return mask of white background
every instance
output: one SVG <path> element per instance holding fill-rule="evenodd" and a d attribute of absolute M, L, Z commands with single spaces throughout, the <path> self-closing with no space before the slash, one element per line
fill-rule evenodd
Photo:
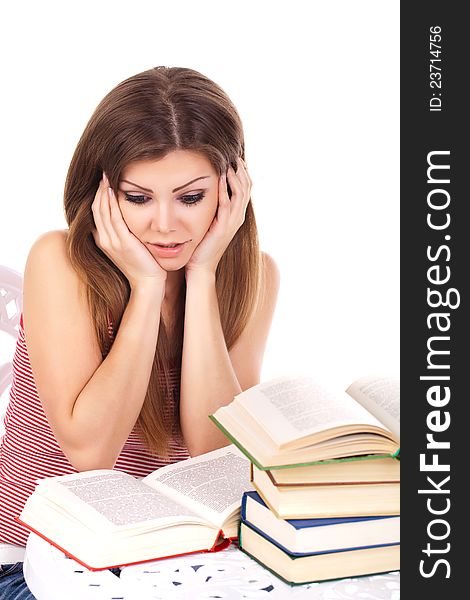
<path fill-rule="evenodd" d="M 42 232 L 65 227 L 61 202 L 66 171 L 78 140 L 96 105 L 109 90 L 129 76 L 158 65 L 185 66 L 197 69 L 221 85 L 234 101 L 244 122 L 247 162 L 253 182 L 253 199 L 263 248 L 275 258 L 281 273 L 281 292 L 264 362 L 263 379 L 289 373 L 310 374 L 345 386 L 357 376 L 376 372 L 399 373 L 399 1 L 364 0 L 216 1 L 54 1 L 10 3 L 2 9 L 0 52 L 2 59 L 1 126 L 0 263 L 22 272 L 30 245 Z"/>

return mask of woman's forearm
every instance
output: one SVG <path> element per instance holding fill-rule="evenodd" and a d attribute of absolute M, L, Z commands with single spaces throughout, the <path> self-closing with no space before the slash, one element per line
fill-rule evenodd
<path fill-rule="evenodd" d="M 66 453 L 74 466 L 80 470 L 96 468 L 112 468 L 138 417 L 145 398 L 155 354 L 160 320 L 161 306 L 164 290 L 164 283 L 149 282 L 146 288 L 140 287 L 132 291 L 114 342 L 109 353 L 77 397 L 70 415 Z"/>
<path fill-rule="evenodd" d="M 192 456 L 201 454 L 228 444 L 228 440 L 207 417 L 218 408 L 230 402 L 241 389 L 231 362 L 223 334 L 215 286 L 215 275 L 204 270 L 187 273 L 187 284 L 181 380 L 180 417 L 183 436 L 189 451 Z"/>

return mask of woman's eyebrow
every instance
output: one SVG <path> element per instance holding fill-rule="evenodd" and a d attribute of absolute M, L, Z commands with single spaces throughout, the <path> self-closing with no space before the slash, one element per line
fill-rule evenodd
<path fill-rule="evenodd" d="M 208 178 L 211 176 L 207 175 L 209 176 L 202 176 L 194 179 L 188 182 L 183 185 L 177 187 L 172 190 L 172 194 L 178 191 L 199 180 Z M 140 189 L 149 193 L 154 193 L 153 190 L 143 187 L 128 180 L 122 179 L 121 182 L 124 182 L 139 188 Z"/>

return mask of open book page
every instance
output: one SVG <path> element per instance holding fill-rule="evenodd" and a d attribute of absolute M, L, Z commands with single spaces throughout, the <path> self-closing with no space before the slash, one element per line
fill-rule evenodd
<path fill-rule="evenodd" d="M 340 389 L 333 391 L 307 377 L 281 377 L 258 385 L 238 395 L 235 400 L 267 430 L 271 438 L 280 447 L 292 441 L 314 433 L 320 432 L 330 428 L 353 424 L 366 424 L 383 428 L 382 424 L 362 406 L 356 402 L 352 401 L 350 396 Z"/>
<path fill-rule="evenodd" d="M 148 521 L 158 520 L 156 527 L 178 522 L 181 517 L 184 522 L 202 522 L 201 518 L 188 508 L 165 496 L 157 490 L 151 488 L 132 476 L 119 471 L 107 470 L 98 470 L 68 475 L 58 478 L 41 480 L 38 487 L 42 495 L 59 506 L 70 508 L 71 514 L 94 527 L 108 529 L 114 526 L 125 528 L 138 528 L 140 524 L 148 526 Z"/>
<path fill-rule="evenodd" d="M 348 387 L 347 392 L 369 411 L 373 414 L 389 429 L 399 438 L 400 434 L 400 383 L 398 377 L 369 376 L 360 378 L 354 382 Z"/>
<path fill-rule="evenodd" d="M 221 527 L 226 519 L 240 508 L 243 492 L 253 489 L 250 482 L 250 462 L 234 445 L 226 447 L 158 469 L 143 480 L 149 485 L 203 516 L 212 523 Z"/>

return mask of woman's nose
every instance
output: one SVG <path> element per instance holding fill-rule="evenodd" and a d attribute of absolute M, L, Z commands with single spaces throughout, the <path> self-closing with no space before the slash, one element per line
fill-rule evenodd
<path fill-rule="evenodd" d="M 163 233 L 168 233 L 175 230 L 174 223 L 174 218 L 173 209 L 170 202 L 160 201 L 152 219 L 151 229 Z"/>

